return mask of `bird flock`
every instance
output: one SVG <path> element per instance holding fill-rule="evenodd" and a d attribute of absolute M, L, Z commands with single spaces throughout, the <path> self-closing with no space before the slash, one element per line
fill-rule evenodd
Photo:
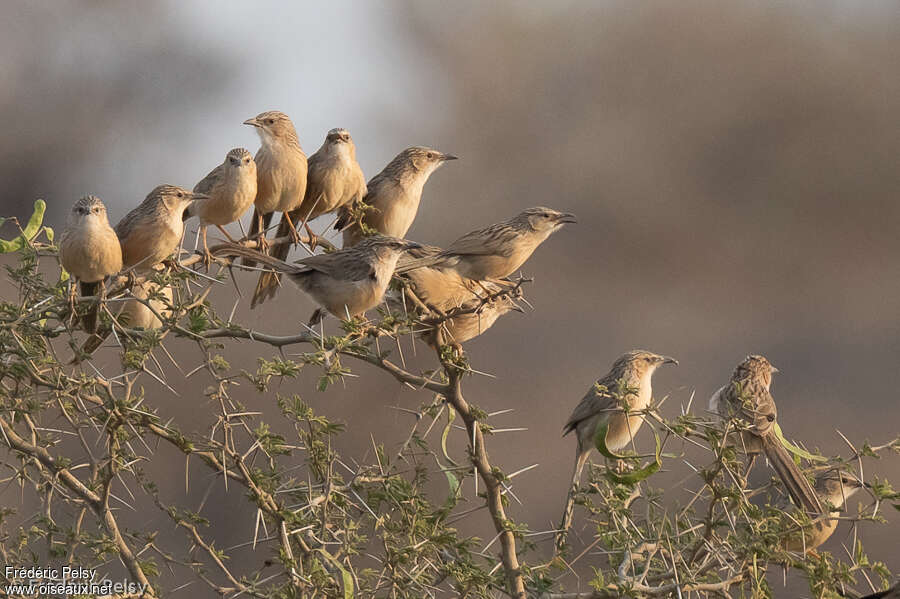
<path fill-rule="evenodd" d="M 342 319 L 360 317 L 385 301 L 389 307 L 408 307 L 407 298 L 419 314 L 450 315 L 420 335 L 430 346 L 458 345 L 486 331 L 501 315 L 516 309 L 518 285 L 509 279 L 550 235 L 576 219 L 572 214 L 543 207 L 528 208 L 508 220 L 467 233 L 444 249 L 404 239 L 417 214 L 424 186 L 436 169 L 457 157 L 422 145 L 406 148 L 367 183 L 357 160 L 355 144 L 346 129 L 330 129 L 321 147 L 307 159 L 290 118 L 280 111 L 267 111 L 243 122 L 256 130 L 262 143 L 255 156 L 242 147 L 229 150 L 224 160 L 190 190 L 171 185 L 159 185 L 114 227 L 110 226 L 103 202 L 91 195 L 75 202 L 59 245 L 60 263 L 80 285 L 81 296 L 95 299 L 80 320 L 85 331 L 95 333 L 98 307 L 104 296 L 106 279 L 123 271 L 145 276 L 167 260 L 172 260 L 181 245 L 186 220 L 197 217 L 204 263 L 220 258 L 241 259 L 244 267 L 261 271 L 250 305 L 254 307 L 275 296 L 284 278 L 294 283 L 320 306 L 310 322 L 317 322 L 327 313 Z M 739 419 L 746 424 L 733 435 L 732 443 L 748 456 L 748 473 L 757 454 L 765 455 L 796 505 L 814 518 L 835 514 L 849 495 L 864 483 L 848 472 L 827 471 L 811 484 L 784 446 L 777 428 L 777 410 L 769 388 L 776 368 L 763 356 L 749 356 L 737 366 L 729 381 L 711 398 L 710 411 L 725 420 Z M 605 431 L 604 446 L 615 453 L 627 448 L 642 425 L 652 396 L 651 378 L 659 366 L 678 363 L 674 358 L 636 349 L 620 356 L 609 372 L 594 383 L 565 423 L 564 434 L 575 432 L 576 450 L 573 478 L 556 541 L 561 549 L 573 519 L 575 493 L 598 431 Z M 156 310 L 149 310 L 144 302 L 125 302 L 118 317 L 134 328 L 156 328 L 171 296 L 170 288 L 157 289 L 145 278 L 132 287 L 133 297 L 156 302 Z M 837 519 L 819 518 L 809 531 L 803 530 L 785 543 L 789 549 L 807 551 L 817 548 L 834 531 Z M 317 236 L 308 223 L 329 214 L 343 239 L 340 250 Z M 236 241 L 223 227 L 239 221 L 252 205 L 254 210 L 249 233 Z M 229 241 L 209 249 L 206 228 L 214 224 Z M 292 264 L 285 261 L 292 246 L 303 243 L 311 255 Z M 402 277 L 410 298 L 388 287 L 393 277 Z M 274 213 L 282 213 L 274 238 L 268 236 Z"/>

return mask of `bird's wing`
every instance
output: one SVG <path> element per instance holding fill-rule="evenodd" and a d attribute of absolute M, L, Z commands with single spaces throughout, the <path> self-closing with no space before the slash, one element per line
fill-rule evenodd
<path fill-rule="evenodd" d="M 723 395 L 727 388 L 727 385 L 724 385 L 717 390 L 710 398 L 708 406 L 709 411 L 715 414 L 721 415 L 724 413 L 722 411 L 724 406 L 721 404 Z"/>
<path fill-rule="evenodd" d="M 297 261 L 297 264 L 322 273 L 337 280 L 358 281 L 376 276 L 375 270 L 370 261 L 361 260 L 359 256 L 340 252 L 328 254 L 319 254 Z"/>
<path fill-rule="evenodd" d="M 506 256 L 510 255 L 514 246 L 513 242 L 518 234 L 513 228 L 505 224 L 496 224 L 488 227 L 471 232 L 461 237 L 452 243 L 445 252 L 446 255 L 487 255 L 492 254 Z"/>
<path fill-rule="evenodd" d="M 338 218 L 333 228 L 340 231 L 348 227 L 353 224 L 353 212 L 360 201 L 374 205 L 379 195 L 379 190 L 382 185 L 389 181 L 389 177 L 382 171 L 375 175 L 368 183 L 368 185 L 362 184 L 361 187 L 362 192 L 360 197 L 349 203 L 341 207 L 338 213 Z M 360 176 L 362 176 L 362 172 L 360 168 Z"/>
<path fill-rule="evenodd" d="M 210 194 L 215 187 L 219 184 L 223 177 L 224 173 L 223 165 L 221 164 L 216 167 L 194 186 L 193 192 L 197 193 Z"/>
<path fill-rule="evenodd" d="M 580 422 L 597 414 L 614 410 L 618 408 L 618 400 L 610 391 L 599 391 L 596 385 L 588 391 L 579 404 L 575 408 L 564 427 L 564 435 L 574 430 Z M 602 385 L 602 380 L 597 382 Z"/>
<path fill-rule="evenodd" d="M 766 435 L 771 432 L 774 427 L 777 417 L 777 411 L 774 399 L 768 390 L 762 389 L 754 395 L 756 405 L 748 404 L 743 404 L 742 409 L 744 419 L 753 424 L 754 432 L 761 436 Z"/>

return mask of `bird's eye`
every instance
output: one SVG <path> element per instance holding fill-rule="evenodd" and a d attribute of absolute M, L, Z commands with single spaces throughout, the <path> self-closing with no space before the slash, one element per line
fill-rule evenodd
<path fill-rule="evenodd" d="M 249 156 L 248 158 L 243 159 L 244 164 L 249 164 L 250 160 Z"/>
<path fill-rule="evenodd" d="M 266 122 L 269 126 L 270 125 L 274 124 L 274 119 L 270 118 L 266 120 Z"/>
<path fill-rule="evenodd" d="M 177 192 L 177 196 L 178 198 L 182 198 L 184 197 L 184 193 L 180 191 Z"/>
<path fill-rule="evenodd" d="M 435 158 L 435 154 L 432 152 L 428 152 L 427 154 L 427 158 L 429 159 L 433 159 Z"/>

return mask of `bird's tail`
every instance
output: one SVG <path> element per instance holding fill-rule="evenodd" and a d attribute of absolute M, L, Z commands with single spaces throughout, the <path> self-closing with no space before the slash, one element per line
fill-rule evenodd
<path fill-rule="evenodd" d="M 248 235 L 251 239 L 261 235 L 264 236 L 271 222 L 274 213 L 269 213 L 260 215 L 258 208 L 255 207 L 250 226 L 250 231 Z M 255 262 L 246 258 L 243 261 L 244 266 L 251 267 L 255 266 Z M 262 229 L 260 229 L 260 217 L 262 220 Z"/>
<path fill-rule="evenodd" d="M 269 272 L 267 271 L 260 274 L 254 294 L 251 300 L 251 308 L 255 308 L 258 305 L 274 297 L 280 285 L 280 275 L 276 272 Z M 291 245 L 290 241 L 271 245 L 270 254 L 273 258 L 283 261 L 287 258 L 290 252 Z M 290 227 L 286 218 L 282 218 L 276 233 L 276 238 L 287 237 L 290 233 Z M 296 219 L 300 214 L 300 209 L 290 212 L 291 219 Z"/>
<path fill-rule="evenodd" d="M 238 244 L 230 243 L 222 243 L 210 249 L 211 253 L 215 256 L 220 257 L 243 258 L 246 265 L 249 260 L 254 263 L 258 262 L 280 273 L 289 274 L 297 274 L 306 270 L 305 267 L 288 263 L 276 258 L 247 247 Z"/>
<path fill-rule="evenodd" d="M 577 456 L 573 472 L 572 482 L 569 489 L 562 518 L 555 537 L 555 544 L 556 552 L 559 553 L 565 545 L 568 531 L 572 523 L 574 512 L 575 500 L 583 470 L 590 452 L 579 452 Z"/>
<path fill-rule="evenodd" d="M 817 495 L 801 470 L 794 462 L 791 456 L 777 437 L 772 434 L 766 434 L 762 438 L 765 453 L 785 487 L 794 502 L 813 517 L 823 514 L 821 503 Z"/>
<path fill-rule="evenodd" d="M 83 344 L 71 361 L 70 364 L 79 364 L 85 359 L 91 357 L 94 352 L 98 349 L 107 338 L 112 330 L 107 327 L 93 333 Z"/>
<path fill-rule="evenodd" d="M 82 324 L 85 331 L 90 334 L 95 333 L 97 322 L 100 302 L 93 302 L 82 318 Z M 80 284 L 80 291 L 82 296 L 96 296 L 100 290 L 100 282 L 86 282 L 82 281 Z"/>

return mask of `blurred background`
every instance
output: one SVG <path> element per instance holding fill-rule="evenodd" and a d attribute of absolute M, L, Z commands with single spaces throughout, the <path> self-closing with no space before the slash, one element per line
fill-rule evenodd
<path fill-rule="evenodd" d="M 341 126 L 351 131 L 367 178 L 408 145 L 429 145 L 462 157 L 433 174 L 409 238 L 443 246 L 469 230 L 510 217 L 527 206 L 544 205 L 578 214 L 579 222 L 554 235 L 524 267 L 536 280 L 526 291 L 535 311 L 506 317 L 468 347 L 473 366 L 494 376 L 468 380 L 468 399 L 487 411 L 516 408 L 494 424 L 529 429 L 490 438 L 490 458 L 508 472 L 539 462 L 539 467 L 517 478 L 511 516 L 540 531 L 556 524 L 570 477 L 574 440 L 560 437 L 562 425 L 587 388 L 625 350 L 640 347 L 675 356 L 682 366 L 657 373 L 654 393 L 671 397 L 662 411 L 673 417 L 694 393 L 697 412 L 747 353 L 764 353 L 781 369 L 773 388 L 786 434 L 830 455 L 849 453 L 835 429 L 855 441 L 883 442 L 898 433 L 900 370 L 900 5 L 894 0 L 856 0 L 635 2 L 630 0 L 537 2 L 240 3 L 198 2 L 121 3 L 106 0 L 66 3 L 14 0 L 0 7 L 0 178 L 3 182 L 0 215 L 27 217 L 36 198 L 47 200 L 49 224 L 60 228 L 73 201 L 92 192 L 106 201 L 113 224 L 160 182 L 192 187 L 234 147 L 258 148 L 256 134 L 240 122 L 265 110 L 280 109 L 292 116 L 307 155 L 318 149 L 328 129 Z M 392 406 L 415 408 L 429 397 L 403 388 L 381 373 L 353 364 L 357 377 L 317 394 L 312 371 L 280 390 L 299 393 L 319 411 L 348 425 L 341 452 L 360 461 L 371 457 L 370 435 L 396 448 L 412 422 Z M 191 431 L 205 432 L 216 418 L 200 374 L 185 382 L 174 369 L 169 380 L 181 396 L 151 386 L 153 404 Z M 260 311 L 241 304 L 235 319 L 263 331 L 300 330 L 314 306 L 287 288 Z M 203 514 L 217 525 L 218 547 L 251 540 L 255 515 L 235 489 L 206 503 Z M 897 514 L 888 526 L 861 524 L 859 533 L 871 555 L 900 571 Z M 173 456 L 175 466 L 156 465 L 158 479 L 172 478 L 169 500 L 184 500 L 182 460 Z M 232 365 L 249 368 L 271 349 L 242 343 L 228 355 Z M 900 477 L 900 457 L 867 463 L 866 475 Z M 405 356 L 414 369 L 433 366 L 433 357 L 405 340 Z M 590 566 L 606 563 L 588 555 L 566 587 L 585 590 Z M 242 402 L 276 416 L 274 395 L 255 396 L 248 388 Z M 190 343 L 168 345 L 191 371 L 201 357 Z M 0 498 L 30 517 L 35 507 L 9 487 Z M 211 480 L 197 469 L 189 503 L 198 504 Z M 851 528 L 844 524 L 824 549 L 842 554 Z M 489 521 L 473 518 L 468 532 L 491 539 Z M 114 371 L 119 359 L 112 348 L 98 356 L 98 366 Z M 226 315 L 235 293 L 226 289 L 212 299 Z M 579 530 L 575 543 L 590 543 L 591 530 Z M 207 595 L 196 583 L 177 594 Z M 238 276 L 248 298 L 253 277 Z M 638 442 L 652 448 L 652 435 L 644 431 Z M 465 439 L 459 432 L 455 450 L 462 457 Z"/>

